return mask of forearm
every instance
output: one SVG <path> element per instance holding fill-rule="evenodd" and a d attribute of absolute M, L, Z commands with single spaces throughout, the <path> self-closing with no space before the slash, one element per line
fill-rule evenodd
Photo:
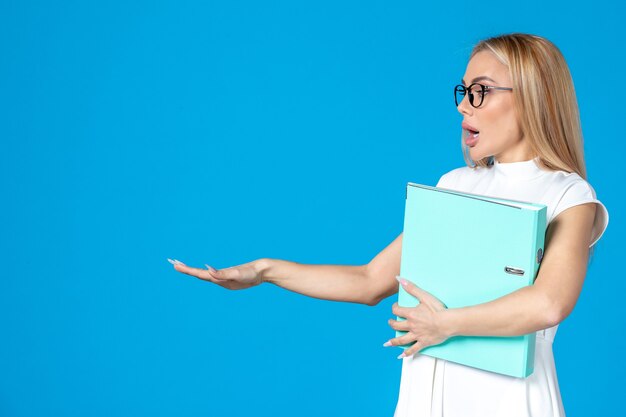
<path fill-rule="evenodd" d="M 450 336 L 462 335 L 473 336 L 515 336 L 527 334 L 556 325 L 560 320 L 547 296 L 532 286 L 528 286 L 492 301 L 468 307 L 444 309 L 441 313 L 441 324 Z"/>
<path fill-rule="evenodd" d="M 360 266 L 338 265 L 322 265 L 304 264 L 278 259 L 261 259 L 259 265 L 262 281 L 271 283 L 294 292 L 321 299 L 359 303 L 371 305 L 375 303 L 368 292 L 367 277 L 367 265 Z"/>

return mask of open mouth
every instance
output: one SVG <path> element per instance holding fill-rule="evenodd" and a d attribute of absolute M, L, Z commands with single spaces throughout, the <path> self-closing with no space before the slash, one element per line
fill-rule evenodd
<path fill-rule="evenodd" d="M 470 129 L 466 129 L 465 143 L 469 146 L 473 146 L 478 142 L 479 138 L 479 131 L 472 130 Z"/>

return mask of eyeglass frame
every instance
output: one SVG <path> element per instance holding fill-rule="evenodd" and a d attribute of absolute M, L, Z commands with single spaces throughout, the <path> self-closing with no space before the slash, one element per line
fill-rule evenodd
<path fill-rule="evenodd" d="M 491 89 L 498 90 L 513 91 L 513 88 L 492 86 L 479 83 L 473 83 L 466 87 L 462 84 L 457 84 L 454 88 L 455 105 L 458 107 L 467 95 L 469 103 L 472 107 L 477 108 L 481 106 L 484 100 L 485 92 Z M 480 102 L 476 105 L 474 105 L 474 94 L 470 92 L 471 88 L 476 85 L 479 85 L 481 88 Z M 463 99 L 457 103 L 457 93 L 460 86 L 463 90 Z"/>

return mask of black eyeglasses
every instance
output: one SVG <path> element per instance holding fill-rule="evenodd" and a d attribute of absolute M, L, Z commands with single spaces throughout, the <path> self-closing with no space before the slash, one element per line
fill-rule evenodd
<path fill-rule="evenodd" d="M 478 83 L 474 83 L 466 87 L 461 84 L 454 86 L 455 97 L 455 101 L 457 108 L 467 93 L 469 97 L 469 101 L 470 105 L 476 108 L 482 104 L 485 95 L 488 90 L 503 90 L 512 91 L 512 88 L 491 86 L 485 85 Z"/>

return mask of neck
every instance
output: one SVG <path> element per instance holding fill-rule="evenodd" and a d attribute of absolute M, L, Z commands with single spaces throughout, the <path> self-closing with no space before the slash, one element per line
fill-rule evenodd
<path fill-rule="evenodd" d="M 501 163 L 509 163 L 526 161 L 534 159 L 537 155 L 533 153 L 528 144 L 528 140 L 523 136 L 515 143 L 511 146 L 499 153 L 494 155 L 495 160 Z"/>
<path fill-rule="evenodd" d="M 532 160 L 533 160 L 538 157 L 536 156 L 526 156 L 518 158 L 506 159 L 501 159 L 500 157 L 496 156 L 495 157 L 495 162 L 499 163 L 500 164 L 512 163 L 525 162 Z"/>
<path fill-rule="evenodd" d="M 509 163 L 527 161 L 533 159 L 538 156 L 534 154 L 528 150 L 522 150 L 518 151 L 514 150 L 502 152 L 500 154 L 494 155 L 495 160 L 499 163 Z"/>

